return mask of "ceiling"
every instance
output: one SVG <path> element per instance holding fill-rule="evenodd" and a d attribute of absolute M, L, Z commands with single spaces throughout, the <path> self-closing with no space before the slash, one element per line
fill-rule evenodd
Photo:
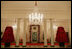
<path fill-rule="evenodd" d="M 54 18 L 56 16 L 58 18 L 62 17 L 65 18 L 66 16 L 67 20 L 69 18 L 70 20 L 71 16 L 71 1 L 37 1 L 38 5 L 39 12 L 43 13 L 44 15 L 45 13 L 45 18 L 52 18 L 53 17 Z M 21 18 L 21 17 L 25 18 L 25 15 L 26 17 L 29 13 L 33 12 L 34 7 L 35 7 L 34 3 L 36 2 L 34 1 L 1 1 L 1 17 L 4 18 L 14 17 L 18 17 Z M 64 16 L 65 17 L 63 17 L 63 16 Z"/>

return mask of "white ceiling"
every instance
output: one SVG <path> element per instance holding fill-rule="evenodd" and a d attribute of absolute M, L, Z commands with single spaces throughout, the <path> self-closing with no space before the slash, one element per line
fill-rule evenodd
<path fill-rule="evenodd" d="M 66 9 L 71 6 L 71 5 L 70 1 L 37 1 L 39 9 L 40 8 L 48 8 L 48 10 L 61 10 Z M 36 5 L 35 4 L 34 5 L 35 1 L 2 1 L 1 4 L 1 8 L 2 6 L 3 10 L 7 9 L 11 10 L 9 9 L 13 10 L 11 9 L 19 9 L 17 10 L 21 9 L 19 10 L 26 8 L 32 8 Z"/>
<path fill-rule="evenodd" d="M 13 16 L 13 17 L 23 17 L 25 15 L 26 16 L 28 14 L 33 11 L 32 10 L 33 10 L 35 5 L 34 5 L 35 1 L 1 1 L 1 16 L 2 18 L 9 17 L 11 16 L 12 17 Z M 46 19 L 49 16 L 50 19 L 50 16 L 55 17 L 55 16 L 59 16 L 58 18 L 60 18 L 62 16 L 62 17 L 65 16 L 65 17 L 70 19 L 69 15 L 70 16 L 71 13 L 71 1 L 37 1 L 38 2 L 38 8 L 40 12 L 41 12 L 45 14 L 47 13 Z M 60 15 L 60 16 L 59 16 Z"/>

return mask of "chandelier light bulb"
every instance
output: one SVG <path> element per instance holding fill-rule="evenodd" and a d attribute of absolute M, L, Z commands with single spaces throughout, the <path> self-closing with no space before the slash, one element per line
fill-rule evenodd
<path fill-rule="evenodd" d="M 32 12 L 29 16 L 29 21 L 34 24 L 40 24 L 41 23 L 43 18 L 43 14 L 42 14 L 38 12 L 37 3 L 35 1 L 35 7 L 33 13 Z"/>

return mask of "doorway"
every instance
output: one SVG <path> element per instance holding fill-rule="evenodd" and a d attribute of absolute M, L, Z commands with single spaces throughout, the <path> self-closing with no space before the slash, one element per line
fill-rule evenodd
<path fill-rule="evenodd" d="M 30 25 L 30 42 L 32 43 L 36 43 L 40 42 L 40 25 Z"/>

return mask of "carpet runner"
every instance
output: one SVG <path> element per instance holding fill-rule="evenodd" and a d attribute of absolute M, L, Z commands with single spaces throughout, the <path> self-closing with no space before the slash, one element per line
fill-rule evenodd
<path fill-rule="evenodd" d="M 26 45 L 44 45 L 44 43 L 26 43 Z M 9 45 L 16 45 L 16 43 L 12 43 Z M 19 45 L 23 45 L 23 43 L 19 43 Z M 51 43 L 47 43 L 47 45 L 51 45 Z M 65 43 L 65 45 L 69 45 L 69 43 Z M 60 45 L 57 43 L 53 44 L 56 45 Z M 6 45 L 3 43 L 1 43 L 1 45 Z"/>

